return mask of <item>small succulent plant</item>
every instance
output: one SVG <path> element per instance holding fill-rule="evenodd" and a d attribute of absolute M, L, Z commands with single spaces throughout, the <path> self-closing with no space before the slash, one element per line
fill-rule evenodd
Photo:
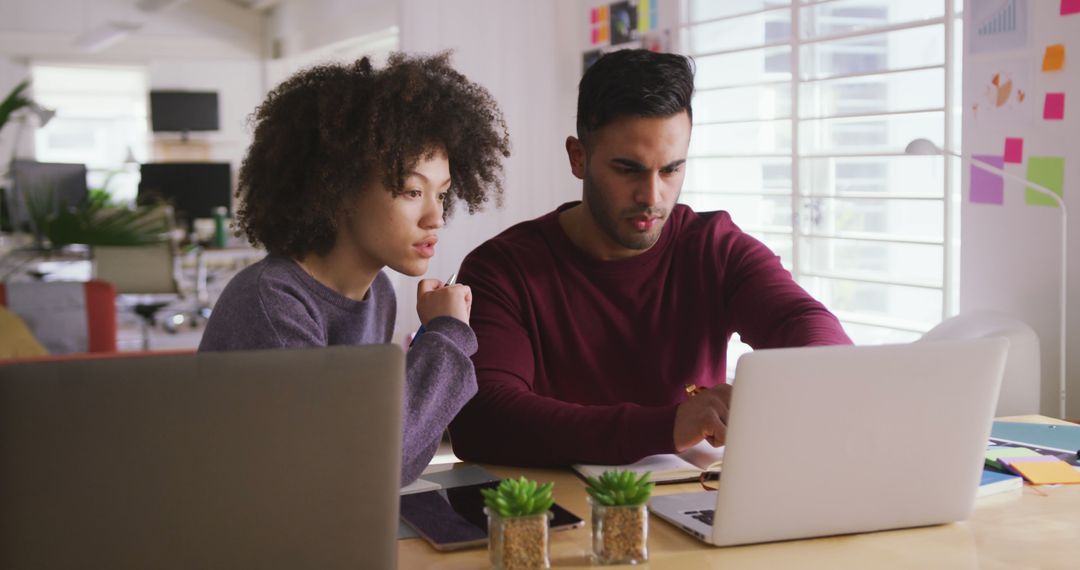
<path fill-rule="evenodd" d="M 541 485 L 534 481 L 521 477 L 517 479 L 503 479 L 497 488 L 481 489 L 486 505 L 489 509 L 503 517 L 520 517 L 541 514 L 546 512 L 550 509 L 554 502 L 552 495 L 553 483 L 549 482 Z"/>
<path fill-rule="evenodd" d="M 586 490 L 593 500 L 604 506 L 632 506 L 644 504 L 649 498 L 654 485 L 649 479 L 651 473 L 647 472 L 638 477 L 632 471 L 604 471 L 599 477 L 587 477 L 588 486 Z"/>

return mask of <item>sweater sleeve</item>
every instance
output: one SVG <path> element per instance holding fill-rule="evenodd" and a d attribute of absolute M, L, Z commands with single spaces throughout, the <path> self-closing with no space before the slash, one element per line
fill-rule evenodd
<path fill-rule="evenodd" d="M 404 399 L 401 484 L 405 485 L 414 481 L 432 459 L 447 426 L 455 415 L 477 391 L 476 377 L 470 357 L 477 351 L 477 341 L 474 332 L 466 323 L 451 317 L 438 317 L 430 322 L 406 354 L 406 381 Z"/>
<path fill-rule="evenodd" d="M 726 253 L 723 265 L 724 281 L 722 311 L 742 340 L 755 349 L 823 345 L 852 344 L 837 318 L 794 281 L 789 272 L 782 267 L 779 257 L 757 240 L 746 234 L 735 232 L 731 246 L 717 249 Z"/>
<path fill-rule="evenodd" d="M 581 405 L 541 395 L 534 391 L 535 368 L 538 355 L 533 345 L 542 346 L 543 340 L 526 317 L 527 294 L 507 275 L 515 264 L 497 257 L 492 248 L 482 246 L 465 260 L 461 270 L 461 280 L 473 287 L 474 301 L 470 321 L 477 335 L 479 349 L 474 359 L 479 392 L 461 411 L 449 427 L 455 454 L 468 461 L 525 466 L 563 466 L 577 463 L 624 464 L 636 461 L 647 455 L 674 452 L 673 429 L 677 404 L 653 407 L 628 403 L 612 405 Z"/>

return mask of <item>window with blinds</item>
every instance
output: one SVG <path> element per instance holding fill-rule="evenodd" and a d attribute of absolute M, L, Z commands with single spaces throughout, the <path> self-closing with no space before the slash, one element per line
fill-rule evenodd
<path fill-rule="evenodd" d="M 909 342 L 955 311 L 955 239 L 959 217 L 952 188 L 960 179 L 942 157 L 904 155 L 909 141 L 923 137 L 947 148 L 959 148 L 959 88 L 960 0 L 725 0 L 683 0 L 679 38 L 682 52 L 695 58 L 697 70 L 694 127 L 682 200 L 696 210 L 728 210 L 738 225 L 774 249 L 798 282 L 837 314 L 856 343 Z M 749 349 L 733 338 L 732 358 Z"/>
<path fill-rule="evenodd" d="M 139 67 L 49 64 L 36 64 L 31 67 L 33 99 L 44 106 L 56 110 L 56 116 L 46 125 L 35 132 L 35 157 L 37 161 L 80 163 L 88 165 L 88 186 L 106 190 L 118 203 L 133 203 L 137 192 L 139 177 L 136 161 L 147 159 L 149 145 L 146 71 Z"/>

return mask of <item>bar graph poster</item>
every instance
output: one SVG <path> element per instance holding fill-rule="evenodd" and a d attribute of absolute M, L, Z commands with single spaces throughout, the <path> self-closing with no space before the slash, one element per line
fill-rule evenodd
<path fill-rule="evenodd" d="M 1027 0 L 971 0 L 970 7 L 972 11 L 970 39 L 970 53 L 985 53 L 1023 49 L 1027 47 L 1028 23 Z"/>

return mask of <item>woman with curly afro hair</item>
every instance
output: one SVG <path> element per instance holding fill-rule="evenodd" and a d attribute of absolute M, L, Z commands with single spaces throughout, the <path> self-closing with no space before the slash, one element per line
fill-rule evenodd
<path fill-rule="evenodd" d="M 494 195 L 497 203 L 502 191 L 502 160 L 509 155 L 509 138 L 501 113 L 489 92 L 451 68 L 447 53 L 425 57 L 393 54 L 384 68 L 375 69 L 367 58 L 350 65 L 324 65 L 301 71 L 274 89 L 253 114 L 254 138 L 240 171 L 238 227 L 253 245 L 266 248 L 269 256 L 239 273 L 222 292 L 204 333 L 199 351 L 240 350 L 391 343 L 396 311 L 395 295 L 384 266 L 413 277 L 425 274 L 445 219 L 459 201 L 473 214 Z M 469 323 L 472 295 L 467 285 L 446 285 L 432 278 L 418 283 L 417 312 L 425 330 L 407 353 L 402 473 L 402 485 L 413 481 L 430 461 L 448 423 L 477 391 L 471 356 L 478 345 Z"/>

